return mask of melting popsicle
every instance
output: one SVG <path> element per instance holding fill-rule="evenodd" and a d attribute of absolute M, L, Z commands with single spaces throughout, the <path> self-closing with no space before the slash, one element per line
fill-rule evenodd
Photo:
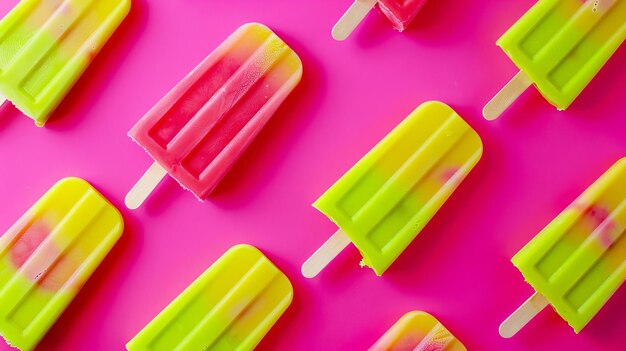
<path fill-rule="evenodd" d="M 484 107 L 483 114 L 487 120 L 497 119 L 532 83 L 546 99 L 560 110 L 566 110 L 605 64 L 626 38 L 626 0 L 540 0 L 516 23 L 499 39 L 497 43 L 521 71 Z"/>
<path fill-rule="evenodd" d="M 622 284 L 626 277 L 626 157 L 616 163 L 551 223 L 513 257 L 512 261 L 536 292 L 532 297 L 528 300 L 501 325 L 500 334 L 504 337 L 511 337 L 516 333 L 538 313 L 549 304 L 578 333 L 597 313 Z"/>
<path fill-rule="evenodd" d="M 419 311 L 413 311 L 406 314 L 391 327 L 368 351 L 465 351 L 467 350 L 459 340 L 433 316 L 425 312 Z"/>
<path fill-rule="evenodd" d="M 127 345 L 128 351 L 206 350 L 210 351 L 253 350 L 281 316 L 291 303 L 293 296 L 293 288 L 287 277 L 266 257 L 257 248 L 247 245 L 237 245 L 229 250 L 180 295 L 136 336 Z"/>
<path fill-rule="evenodd" d="M 118 210 L 84 180 L 76 178 L 66 178 L 57 183 L 0 238 L 0 334 L 9 344 L 22 350 L 32 350 L 39 342 L 71 302 L 120 237 L 123 229 L 123 220 Z"/>
<path fill-rule="evenodd" d="M 77 81 L 129 12 L 131 4 L 130 0 L 22 0 L 0 23 L 0 105 L 6 100 L 10 101 L 19 109 L 34 120 L 37 126 L 43 126 L 50 116 Z"/>
<path fill-rule="evenodd" d="M 332 35 L 335 40 L 341 41 L 346 39 L 372 9 L 378 4 L 381 11 L 392 23 L 395 29 L 401 32 L 404 31 L 409 24 L 415 17 L 427 0 L 355 0 L 355 1 L 334 27 L 332 31 Z"/>
<path fill-rule="evenodd" d="M 184 187 L 194 193 L 198 199 L 205 200 L 238 159 L 274 113 L 299 82 L 302 75 L 302 64 L 296 53 L 268 28 L 260 24 L 253 23 L 244 25 L 238 29 L 170 92 L 131 129 L 128 135 L 141 146 L 154 158 L 155 162 L 125 198 L 127 206 L 132 209 L 138 208 L 163 177 L 168 173 Z"/>
<path fill-rule="evenodd" d="M 312 205 L 319 210 L 339 226 L 339 230 L 302 266 L 302 274 L 306 277 L 314 277 L 340 252 L 351 242 L 358 248 L 363 257 L 362 265 L 369 266 L 380 276 L 387 269 L 421 231 L 481 158 L 483 149 L 480 137 L 461 117 L 448 106 L 440 102 L 426 102 L 414 111 Z"/>

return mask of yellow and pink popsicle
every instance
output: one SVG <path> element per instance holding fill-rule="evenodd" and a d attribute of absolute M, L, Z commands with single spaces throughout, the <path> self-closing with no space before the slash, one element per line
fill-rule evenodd
<path fill-rule="evenodd" d="M 131 4 L 130 0 L 22 0 L 0 23 L 0 106 L 5 100 L 9 100 L 19 109 L 34 120 L 37 126 L 42 126 L 68 93 L 129 12 Z"/>
<path fill-rule="evenodd" d="M 391 327 L 368 351 L 467 351 L 464 345 L 444 326 L 434 317 L 426 312 L 418 311 L 413 311 L 406 314 Z"/>
<path fill-rule="evenodd" d="M 200 200 L 205 200 L 242 154 L 278 108 L 300 81 L 302 74 L 302 64 L 296 53 L 268 28 L 260 24 L 253 23 L 244 25 L 237 30 L 174 88 L 130 130 L 129 135 L 154 158 L 155 163 L 128 195 L 126 203 L 129 208 L 137 208 L 145 199 L 163 177 L 168 173 Z"/>
<path fill-rule="evenodd" d="M 71 302 L 120 237 L 124 226 L 120 213 L 113 205 L 84 180 L 77 178 L 66 178 L 57 183 L 0 238 L 0 335 L 11 345 L 23 351 L 32 350 L 39 342 Z"/>
<path fill-rule="evenodd" d="M 580 332 L 624 282 L 626 275 L 626 157 L 616 163 L 531 241 L 514 256 L 512 261 L 536 293 L 502 324 L 500 332 L 503 337 L 511 337 L 546 306 L 551 305 L 562 318 L 568 322 L 576 332 Z"/>
<path fill-rule="evenodd" d="M 333 28 L 332 35 L 335 40 L 345 40 L 373 8 L 378 5 L 380 10 L 389 20 L 393 24 L 394 28 L 401 32 L 405 30 L 415 17 L 427 0 L 355 0 L 354 2 Z"/>
<path fill-rule="evenodd" d="M 382 275 L 421 231 L 466 177 L 482 156 L 482 142 L 478 134 L 450 107 L 440 102 L 431 101 L 423 104 L 414 111 L 313 204 L 340 228 L 302 267 L 304 277 L 314 277 L 340 252 L 352 242 L 363 256 L 362 265 L 371 267 L 377 275 Z"/>

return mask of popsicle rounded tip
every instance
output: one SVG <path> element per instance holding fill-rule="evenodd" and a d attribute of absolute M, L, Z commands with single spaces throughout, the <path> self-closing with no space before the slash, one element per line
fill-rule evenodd
<path fill-rule="evenodd" d="M 314 278 L 318 275 L 320 271 L 311 266 L 309 262 L 307 261 L 302 265 L 301 270 L 302 275 L 306 278 L 310 279 Z"/>
<path fill-rule="evenodd" d="M 334 40 L 338 41 L 342 41 L 346 40 L 350 33 L 344 30 L 343 26 L 339 24 L 338 24 L 333 27 L 331 34 Z"/>
<path fill-rule="evenodd" d="M 135 210 L 139 208 L 141 206 L 142 202 L 143 201 L 138 200 L 131 192 L 126 195 L 125 200 L 125 204 L 127 208 L 131 210 Z"/>
<path fill-rule="evenodd" d="M 504 321 L 499 327 L 499 332 L 500 336 L 507 339 L 513 337 L 517 332 L 518 331 L 510 327 L 509 323 L 506 322 L 508 321 Z"/>

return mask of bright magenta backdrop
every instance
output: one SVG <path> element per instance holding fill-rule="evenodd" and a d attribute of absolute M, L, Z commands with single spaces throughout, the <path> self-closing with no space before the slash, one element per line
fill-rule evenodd
<path fill-rule="evenodd" d="M 419 308 L 435 315 L 472 350 L 622 350 L 626 342 L 626 291 L 622 288 L 578 337 L 552 310 L 546 310 L 521 333 L 509 341 L 498 337 L 497 325 L 533 292 L 508 259 L 614 162 L 626 154 L 626 47 L 621 48 L 568 111 L 559 113 L 532 88 L 496 123 L 481 118 L 480 109 L 517 70 L 494 41 L 535 2 L 531 0 L 430 0 L 406 33 L 396 33 L 380 13 L 373 12 L 346 42 L 333 42 L 329 30 L 352 0 L 324 1 L 268 0 L 136 0 L 128 18 L 43 130 L 8 104 L 0 109 L 0 199 L 0 234 L 57 180 L 70 175 L 86 178 L 122 209 L 127 225 L 123 239 L 42 343 L 40 350 L 123 350 L 123 345 L 230 246 L 246 242 L 261 248 L 292 280 L 296 289 L 293 305 L 261 344 L 259 350 L 365 350 L 405 312 Z M 134 213 L 123 208 L 123 196 L 153 161 L 125 135 L 130 128 L 165 93 L 238 26 L 254 20 L 270 26 L 300 54 L 306 70 L 302 82 L 207 203 L 201 203 L 168 178 L 144 207 Z M 300 276 L 300 264 L 335 231 L 334 225 L 309 205 L 419 103 L 434 99 L 450 103 L 484 138 L 485 152 L 482 161 L 430 224 L 381 279 L 358 265 L 359 253 L 351 246 L 318 279 L 306 280 Z M 5 15 L 18 0 L 0 1 L 0 14 Z"/>

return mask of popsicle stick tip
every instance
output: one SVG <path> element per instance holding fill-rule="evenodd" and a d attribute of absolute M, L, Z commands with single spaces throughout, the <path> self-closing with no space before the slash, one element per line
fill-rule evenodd
<path fill-rule="evenodd" d="M 516 334 L 531 320 L 549 304 L 549 301 L 542 295 L 538 293 L 535 293 L 527 300 L 499 326 L 499 334 L 504 338 L 510 338 Z"/>
<path fill-rule="evenodd" d="M 134 210 L 140 207 L 147 198 L 152 192 L 168 172 L 155 161 L 151 166 L 133 187 L 129 192 L 125 198 L 125 204 L 129 209 Z"/>
<path fill-rule="evenodd" d="M 347 235 L 340 229 L 339 229 L 303 264 L 301 271 L 303 276 L 307 278 L 313 278 L 319 274 L 337 255 L 351 243 L 351 241 Z"/>
<path fill-rule="evenodd" d="M 495 120 L 507 109 L 508 109 L 519 96 L 532 85 L 532 81 L 524 72 L 520 71 L 486 104 L 483 110 L 483 115 L 486 120 Z"/>
<path fill-rule="evenodd" d="M 375 6 L 378 0 L 355 0 L 354 2 L 346 12 L 339 20 L 333 28 L 331 32 L 333 38 L 338 41 L 344 41 L 354 30 L 365 17 Z"/>

